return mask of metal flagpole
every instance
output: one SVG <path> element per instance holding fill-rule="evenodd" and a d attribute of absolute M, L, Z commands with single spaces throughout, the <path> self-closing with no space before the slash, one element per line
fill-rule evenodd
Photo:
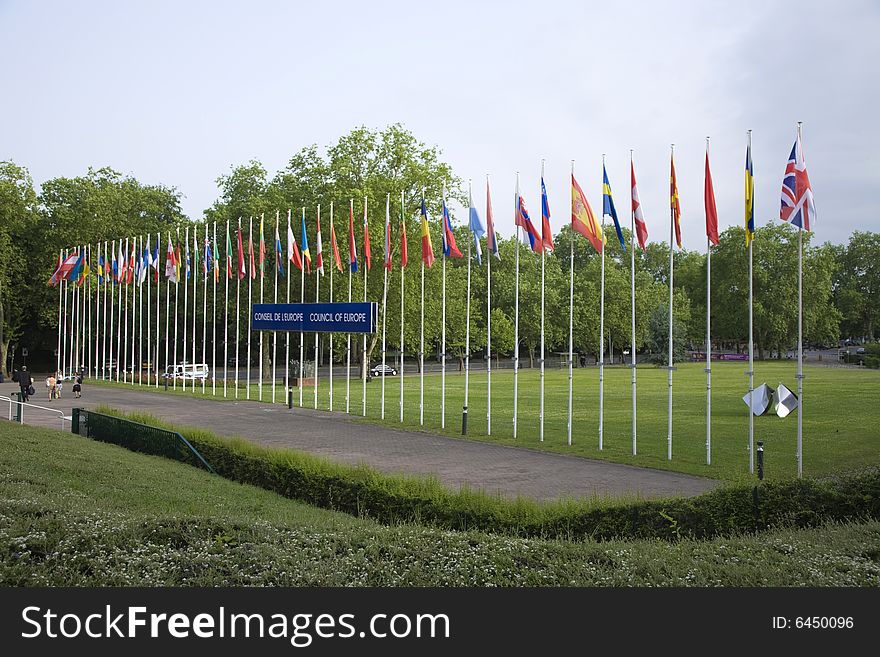
<path fill-rule="evenodd" d="M 285 402 L 292 401 L 291 396 L 289 372 L 290 360 L 290 332 L 285 330 Z M 288 268 L 287 270 L 286 293 L 286 303 L 290 304 L 290 283 L 292 271 L 292 257 L 286 256 Z M 292 232 L 290 223 L 292 210 L 289 207 L 287 221 L 287 254 L 293 254 L 291 239 Z"/>
<path fill-rule="evenodd" d="M 387 305 L 388 269 L 383 261 L 383 299 L 382 322 L 382 372 L 381 395 L 381 419 L 385 420 L 385 382 L 386 374 L 385 370 L 386 364 L 386 327 Z M 390 243 L 389 235 L 390 227 L 390 193 L 386 194 L 385 251 L 385 256 L 386 262 L 389 257 Z"/>
<path fill-rule="evenodd" d="M 400 399 L 399 408 L 400 422 L 404 422 L 404 318 L 404 295 L 405 273 L 405 264 L 401 258 L 400 281 L 401 286 L 400 299 L 401 304 L 400 309 L 400 331 L 399 352 L 400 362 L 399 366 L 400 388 Z M 404 192 L 401 190 L 401 203 L 400 207 L 401 219 L 401 237 L 404 238 L 405 223 L 404 204 Z M 401 247 L 403 250 L 403 243 Z"/>
<path fill-rule="evenodd" d="M 147 371 L 147 384 L 149 387 L 152 371 L 152 341 L 151 336 L 152 316 L 151 305 L 152 307 L 151 283 L 152 273 L 150 269 L 152 263 L 151 238 L 151 233 L 148 233 L 146 239 L 146 253 L 149 257 L 146 267 L 147 295 L 147 339 L 146 344 L 147 356 L 146 360 L 150 365 Z"/>
<path fill-rule="evenodd" d="M 177 368 L 178 361 L 177 357 L 178 335 L 178 307 L 180 268 L 180 263 L 177 261 L 177 272 L 175 278 L 175 289 L 174 332 L 173 361 L 172 365 L 173 387 L 176 391 L 178 375 Z M 177 256 L 176 252 L 179 247 L 179 226 L 176 231 L 176 235 L 175 256 Z"/>
<path fill-rule="evenodd" d="M 203 320 L 202 343 L 202 360 L 207 367 L 206 337 L 207 339 L 207 293 L 208 271 L 208 250 L 209 242 L 207 221 L 205 224 L 204 229 L 205 241 L 203 248 Z M 202 395 L 206 394 L 207 375 L 202 380 Z M 211 371 L 213 377 L 213 366 Z"/>
<path fill-rule="evenodd" d="M 214 221 L 212 226 L 213 240 L 214 274 L 212 282 L 213 291 L 212 296 L 212 391 L 212 395 L 216 395 L 216 355 L 217 351 L 216 344 L 216 296 L 217 280 L 219 276 L 219 255 L 216 236 L 216 221 Z"/>
<path fill-rule="evenodd" d="M 517 413 L 518 391 L 519 349 L 519 263 L 520 241 L 520 227 L 519 222 L 516 222 L 516 238 L 515 275 L 515 329 L 514 352 L 513 356 L 514 364 L 513 419 L 513 438 L 517 438 Z M 519 215 L 520 192 L 519 185 L 519 172 L 516 172 L 516 179 L 515 218 Z"/>
<path fill-rule="evenodd" d="M 315 335 L 315 349 L 314 362 L 313 379 L 314 409 L 317 410 L 318 406 L 318 372 L 319 350 L 319 334 L 316 330 Z M 320 205 L 318 203 L 316 217 L 316 252 L 323 258 L 322 250 L 322 246 L 320 242 L 319 226 L 320 222 Z M 319 268 L 316 272 L 316 296 L 315 294 L 316 303 L 320 302 L 320 286 L 321 272 Z M 323 266 L 323 259 L 319 265 Z"/>
<path fill-rule="evenodd" d="M 441 235 L 443 239 L 442 282 L 442 309 L 441 340 L 441 429 L 445 428 L 445 398 L 446 350 L 446 265 L 448 244 L 445 229 L 445 218 L 441 211 Z M 446 202 L 446 189 L 444 184 L 443 193 L 443 201 L 444 207 Z"/>
<path fill-rule="evenodd" d="M 469 400 L 469 365 L 470 343 L 470 316 L 471 294 L 471 245 L 472 241 L 471 236 L 468 236 L 467 275 L 466 320 L 465 368 L 464 400 L 463 407 L 462 430 L 462 435 L 467 435 L 467 423 Z M 471 181 L 469 178 L 469 202 L 471 207 L 473 206 Z"/>
<path fill-rule="evenodd" d="M 116 296 L 115 290 L 117 285 L 115 274 L 111 266 L 110 295 L 110 300 L 109 305 L 110 309 L 109 330 L 109 339 L 107 339 L 107 348 L 105 352 L 106 367 L 112 367 L 107 372 L 106 379 L 112 381 L 114 377 L 114 370 L 118 370 L 118 362 L 114 362 L 113 336 L 119 334 L 118 327 L 114 330 L 115 310 L 116 302 L 114 297 Z M 116 248 L 115 239 L 111 243 L 111 255 L 115 258 Z M 115 323 L 118 325 L 118 318 Z"/>
<path fill-rule="evenodd" d="M 138 299 L 138 358 L 137 362 L 138 380 L 138 386 L 142 385 L 143 359 L 143 291 L 141 287 L 142 283 L 141 277 L 145 275 L 149 278 L 148 273 L 141 272 L 139 276 L 138 286 L 139 290 Z M 139 237 L 139 260 L 141 271 L 146 265 L 143 253 L 144 253 L 143 237 Z M 148 298 L 147 307 L 149 311 L 149 296 Z"/>
<path fill-rule="evenodd" d="M 420 420 L 420 426 L 424 426 L 424 304 L 424 255 L 424 241 L 422 245 L 421 270 L 421 295 L 420 318 L 420 338 L 419 361 L 420 385 L 420 398 L 419 402 Z M 422 202 L 424 207 L 424 199 L 425 189 L 422 187 Z M 427 223 L 427 215 L 422 219 Z"/>
<path fill-rule="evenodd" d="M 346 413 L 350 413 L 350 379 L 351 357 L 351 334 L 347 333 L 346 375 Z M 349 275 L 348 298 L 350 304 L 352 300 L 352 272 L 351 263 L 349 263 L 348 271 Z M 350 199 L 350 217 L 353 216 L 353 199 Z M 350 222 L 350 227 L 353 231 L 353 222 Z M 349 236 L 350 244 L 354 237 Z"/>
<path fill-rule="evenodd" d="M 250 382 L 251 360 L 251 337 L 252 331 L 251 326 L 252 312 L 251 314 L 252 302 L 252 282 L 255 274 L 251 257 L 253 253 L 253 230 L 252 232 L 253 217 L 249 217 L 249 226 L 248 249 L 249 263 L 250 270 L 247 275 L 248 279 L 248 312 L 247 343 L 246 370 L 246 399 L 250 400 Z"/>
<path fill-rule="evenodd" d="M 574 239 L 575 233 L 572 229 L 570 237 L 570 303 L 569 326 L 568 384 L 568 409 L 567 438 L 568 446 L 572 445 L 573 377 L 573 294 L 574 250 Z M 574 159 L 571 162 L 571 175 L 573 181 L 574 179 Z M 572 196 L 574 196 L 574 189 L 572 183 Z"/>
<path fill-rule="evenodd" d="M 197 325 L 197 299 L 199 262 L 198 249 L 198 241 L 197 237 L 198 231 L 197 227 L 193 225 L 193 251 L 191 259 L 191 267 L 193 282 L 193 302 L 192 306 L 193 316 L 192 334 L 191 355 L 191 360 L 193 367 L 193 378 L 191 384 L 192 391 L 195 392 L 195 366 L 197 362 L 196 355 Z"/>
<path fill-rule="evenodd" d="M 303 405 L 303 390 L 304 368 L 304 334 L 301 329 L 300 334 L 299 374 L 298 388 L 299 396 L 299 405 L 301 409 Z M 304 292 L 305 262 L 304 260 L 301 272 L 301 304 L 304 304 Z M 305 206 L 302 209 L 302 225 L 304 228 L 305 222 Z M 302 237 L 305 241 L 305 236 Z"/>
<path fill-rule="evenodd" d="M 236 306 L 235 310 L 236 330 L 235 363 L 235 381 L 234 398 L 238 399 L 239 393 L 238 389 L 240 364 L 240 314 L 239 310 L 240 302 L 240 286 L 243 256 L 243 247 L 241 243 L 241 216 L 238 221 L 237 244 L 237 253 L 241 259 L 237 262 L 238 270 L 236 273 Z"/>
<path fill-rule="evenodd" d="M 491 435 L 491 361 L 492 357 L 491 344 L 491 264 L 494 248 L 491 249 L 487 248 L 487 287 L 486 291 L 487 299 L 487 349 L 486 353 L 487 367 L 487 435 Z M 486 177 L 487 199 L 487 224 L 491 212 L 489 186 L 489 175 L 487 172 Z M 493 248 L 496 244 L 497 237 L 494 232 L 494 224 L 492 230 Z"/>
<path fill-rule="evenodd" d="M 706 373 L 707 377 L 706 390 L 706 453 L 707 465 L 711 465 L 711 351 L 712 351 L 710 330 L 711 322 L 711 241 L 707 234 L 707 302 L 706 343 Z M 708 163 L 709 143 L 709 137 L 706 138 L 707 161 Z"/>
<path fill-rule="evenodd" d="M 166 374 L 174 375 L 174 369 L 172 366 L 169 370 L 169 345 L 170 323 L 170 280 L 167 276 L 167 271 L 166 274 L 166 289 L 165 338 L 165 350 L 164 359 Z M 172 248 L 170 230 L 167 234 L 168 242 L 168 248 Z M 166 269 L 168 256 L 166 250 Z"/>
<path fill-rule="evenodd" d="M 226 241 L 225 276 L 224 321 L 224 350 L 223 365 L 224 369 L 223 386 L 223 393 L 225 399 L 227 396 L 228 362 L 228 323 L 229 291 L 229 283 L 231 267 L 231 243 L 229 233 L 229 219 L 227 219 L 226 226 Z"/>
<path fill-rule="evenodd" d="M 668 460 L 672 460 L 672 410 L 673 360 L 673 286 L 674 264 L 674 205 L 671 198 L 670 205 L 670 232 L 669 291 L 669 319 L 668 352 L 668 421 L 667 454 Z M 671 159 L 674 153 L 674 143 L 671 146 Z"/>
<path fill-rule="evenodd" d="M 803 218 L 807 212 L 806 203 L 801 211 L 803 216 L 798 230 L 798 354 L 797 371 L 798 401 L 797 434 L 797 461 L 798 479 L 803 477 L 803 437 L 802 430 L 803 408 L 803 300 L 802 292 L 803 284 L 802 270 L 803 266 L 803 247 L 802 243 L 803 227 Z M 797 146 L 798 154 L 802 154 L 801 145 L 801 138 L 802 122 L 797 122 Z"/>
<path fill-rule="evenodd" d="M 62 346 L 62 335 L 63 331 L 62 324 L 62 316 L 63 294 L 64 287 L 63 284 L 63 280 L 55 280 L 59 290 L 58 319 L 58 329 L 57 333 L 58 337 L 56 352 L 56 367 L 55 374 L 57 375 L 61 370 Z M 64 251 L 62 248 L 59 252 L 59 269 L 64 260 Z"/>
<path fill-rule="evenodd" d="M 543 206 L 542 208 L 542 234 L 541 257 L 541 327 L 540 350 L 540 397 L 539 420 L 539 441 L 544 442 L 544 415 L 545 365 L 544 361 L 545 353 L 545 253 L 544 240 L 546 236 L 543 235 Z M 545 161 L 542 158 L 541 165 L 541 181 L 543 186 L 544 170 Z"/>
<path fill-rule="evenodd" d="M 366 381 L 368 364 L 367 359 L 367 344 L 366 333 L 364 333 L 361 360 L 362 398 L 362 416 L 366 417 Z M 366 252 L 366 247 L 365 250 L 364 259 L 365 265 L 363 269 L 364 275 L 364 303 L 367 303 L 367 289 L 369 265 L 369 256 Z M 364 200 L 364 216 L 363 227 L 365 235 L 365 244 L 368 239 L 367 200 L 366 194 Z"/>
<path fill-rule="evenodd" d="M 139 364 L 135 363 L 135 345 L 137 336 L 136 332 L 135 317 L 137 317 L 140 324 L 140 313 L 136 299 L 140 299 L 139 290 L 139 283 L 134 279 L 139 277 L 136 266 L 137 260 L 136 255 L 138 244 L 138 237 L 132 237 L 132 256 L 131 260 L 132 264 L 131 303 L 132 309 L 130 361 L 131 367 L 131 372 L 130 385 L 134 385 L 136 366 L 139 370 Z"/>
<path fill-rule="evenodd" d="M 93 316 L 92 307 L 92 303 L 91 276 L 86 280 L 87 290 L 86 298 L 88 311 L 87 338 L 84 343 L 84 349 L 87 353 L 88 366 L 87 373 L 92 371 L 92 353 L 91 349 L 92 327 Z M 88 262 L 91 268 L 92 258 L 91 243 L 87 246 L 88 252 Z"/>
<path fill-rule="evenodd" d="M 184 271 L 183 275 L 184 297 L 183 324 L 183 330 L 181 350 L 182 358 L 182 362 L 186 364 L 188 319 L 187 318 L 188 306 L 188 296 L 189 278 L 191 274 L 191 258 L 189 254 L 189 229 L 188 225 L 185 229 Z M 186 375 L 181 376 L 181 386 L 184 391 L 186 388 Z"/>
<path fill-rule="evenodd" d="M 605 218 L 606 214 L 603 206 L 602 221 L 602 227 L 603 241 L 601 258 L 600 311 L 599 378 L 599 450 L 603 450 L 604 446 L 603 442 L 604 436 L 604 316 L 605 294 L 605 253 L 607 244 L 605 240 Z M 605 155 L 603 152 L 602 156 L 603 174 L 605 169 Z"/>
<path fill-rule="evenodd" d="M 124 283 L 123 258 L 122 260 L 123 250 L 123 245 L 121 237 L 119 243 L 118 260 L 117 258 L 118 270 L 120 275 L 117 283 L 119 290 L 117 297 L 116 320 L 116 348 L 115 379 L 118 384 L 119 380 L 119 373 L 122 368 L 122 357 L 121 346 L 122 332 L 121 328 L 122 324 L 122 299 L 124 295 L 123 287 Z"/>
<path fill-rule="evenodd" d="M 329 337 L 329 411 L 333 412 L 333 368 L 334 364 L 333 351 L 333 333 Z M 332 260 L 330 268 L 330 279 L 329 300 L 332 304 L 334 300 L 333 291 L 333 276 L 335 265 L 336 252 L 331 253 Z M 335 231 L 333 219 L 333 214 L 334 204 L 332 200 L 330 203 L 330 228 L 333 244 L 336 244 L 335 237 Z M 333 250 L 332 244 L 330 249 Z"/>
<path fill-rule="evenodd" d="M 749 379 L 749 441 L 748 445 L 749 461 L 749 472 L 754 473 L 754 416 L 752 410 L 754 383 L 754 348 L 753 323 L 753 236 L 750 236 L 748 243 L 748 252 L 749 300 L 748 304 L 749 324 L 749 367 L 747 372 Z M 751 153 L 751 130 L 748 130 L 748 163 L 752 164 Z M 751 208 L 747 208 L 746 225 L 747 234 L 749 230 L 748 222 L 753 210 L 753 204 Z M 748 183 L 750 192 L 752 188 L 753 171 L 750 170 Z M 754 200 L 750 194 L 751 204 Z"/>
<path fill-rule="evenodd" d="M 280 240 L 278 228 L 280 211 L 276 210 L 276 224 L 275 229 L 276 245 L 274 249 L 275 254 L 274 279 L 273 304 L 277 304 L 278 285 L 279 260 L 283 255 L 279 252 Z M 276 378 L 277 368 L 276 364 L 277 358 L 277 331 L 273 331 L 272 346 L 272 402 L 274 405 L 276 398 Z"/>
<path fill-rule="evenodd" d="M 260 299 L 260 304 L 263 304 L 264 298 L 265 254 L 264 217 L 264 213 L 261 213 L 260 224 Z M 258 400 L 262 402 L 263 390 L 263 367 L 264 345 L 264 331 L 259 331 L 259 356 L 258 379 Z M 252 318 L 252 308 L 250 311 Z"/>
<path fill-rule="evenodd" d="M 94 377 L 97 381 L 98 376 L 99 360 L 100 330 L 100 310 L 101 290 L 96 281 L 95 292 L 94 336 L 94 350 L 93 359 L 94 369 L 90 368 Z M 100 241 L 97 245 L 97 252 L 100 260 Z M 99 262 L 95 261 L 96 268 Z M 100 274 L 103 278 L 103 269 Z"/>
<path fill-rule="evenodd" d="M 635 284 L 635 236 L 636 232 L 635 225 L 635 211 L 631 204 L 631 290 L 631 356 L 632 378 L 632 453 L 634 457 L 637 453 L 637 426 L 636 403 L 637 396 L 636 375 L 636 366 L 637 362 L 636 353 L 636 315 Z M 634 171 L 633 160 L 633 152 L 631 149 L 631 172 Z"/>
<path fill-rule="evenodd" d="M 63 294 L 63 325 L 61 342 L 62 347 L 59 353 L 60 364 L 59 365 L 59 372 L 66 368 L 69 373 L 67 358 L 67 340 L 69 316 L 68 309 L 68 282 L 66 278 L 63 278 L 60 283 Z M 62 263 L 66 260 L 69 254 L 69 250 L 62 250 Z"/>
<path fill-rule="evenodd" d="M 123 348 L 123 383 L 127 382 L 129 363 L 128 334 L 129 317 L 128 294 L 126 289 L 124 296 L 124 325 Z M 134 265 L 129 247 L 129 238 L 126 238 L 125 245 L 126 257 L 127 261 L 126 284 L 128 284 L 129 274 Z"/>
<path fill-rule="evenodd" d="M 156 315 L 155 346 L 153 364 L 155 372 L 155 385 L 158 389 L 159 383 L 159 365 L 160 315 L 160 285 L 162 270 L 160 255 L 161 245 L 161 233 L 157 231 L 156 248 L 155 252 L 156 258 L 156 276 L 157 286 L 156 305 Z"/>
<path fill-rule="evenodd" d="M 108 268 L 107 251 L 107 242 L 103 243 L 104 266 L 103 279 L 103 305 L 104 311 L 102 315 L 101 357 L 101 380 L 106 380 L 107 374 L 107 288 L 112 286 L 112 281 L 108 280 L 106 273 Z M 112 292 L 110 306 L 112 313 Z"/>

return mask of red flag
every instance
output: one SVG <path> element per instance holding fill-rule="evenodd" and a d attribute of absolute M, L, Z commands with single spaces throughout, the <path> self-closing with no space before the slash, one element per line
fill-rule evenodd
<path fill-rule="evenodd" d="M 357 273 L 357 257 L 353 221 L 353 199 L 350 203 L 349 239 L 350 273 Z"/>
<path fill-rule="evenodd" d="M 367 213 L 367 197 L 365 197 L 364 202 L 363 228 L 364 232 L 364 256 L 367 271 L 369 271 L 371 267 L 371 255 Z"/>
<path fill-rule="evenodd" d="M 249 226 L 248 251 L 249 257 L 250 275 L 251 279 L 256 279 L 255 256 L 253 247 L 252 230 L 252 221 Z"/>
<path fill-rule="evenodd" d="M 717 211 L 709 161 L 708 148 L 707 148 L 705 166 L 704 198 L 706 217 L 706 226 L 707 236 L 711 244 L 715 245 L 719 244 Z"/>
<path fill-rule="evenodd" d="M 331 235 L 331 245 L 332 253 L 335 263 L 336 268 L 339 272 L 343 271 L 336 238 L 335 229 L 332 218 L 332 212 L 331 215 L 330 231 Z"/>
<path fill-rule="evenodd" d="M 245 262 L 242 238 L 240 222 L 237 231 L 237 245 L 238 267 L 238 279 L 241 280 L 246 276 L 245 266 Z"/>
<path fill-rule="evenodd" d="M 640 248 L 645 252 L 648 234 L 640 203 L 633 163 L 631 162 L 631 187 L 632 209 L 634 217 L 638 242 Z"/>
<path fill-rule="evenodd" d="M 677 186 L 676 175 L 674 167 L 674 159 L 671 155 L 670 191 L 670 200 L 674 226 L 676 242 L 679 248 L 682 246 L 680 224 L 680 215 L 681 215 L 679 198 Z"/>
<path fill-rule="evenodd" d="M 408 252 L 407 239 L 405 225 L 405 220 L 402 211 L 401 216 L 401 268 L 405 268 L 407 264 L 408 260 Z"/>

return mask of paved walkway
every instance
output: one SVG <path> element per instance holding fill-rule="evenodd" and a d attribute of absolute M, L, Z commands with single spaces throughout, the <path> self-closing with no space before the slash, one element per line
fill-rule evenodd
<path fill-rule="evenodd" d="M 222 435 L 239 436 L 266 446 L 293 448 L 351 464 L 365 463 L 384 472 L 433 475 L 453 490 L 465 486 L 513 498 L 519 496 L 543 500 L 567 497 L 612 496 L 624 494 L 657 497 L 699 494 L 715 487 L 718 482 L 695 476 L 563 455 L 383 427 L 353 420 L 341 413 L 332 413 L 249 401 L 226 402 L 140 390 L 86 386 L 86 396 L 77 401 L 67 389 L 62 400 L 46 401 L 44 388 L 39 389 L 33 403 L 61 409 L 68 415 L 74 405 L 90 408 L 104 404 L 126 411 L 144 411 L 175 423 L 203 427 Z M 26 423 L 58 428 L 59 420 L 53 414 L 28 408 L 25 412 Z M 0 383 L 0 395 L 10 395 L 18 386 Z M 5 418 L 8 404 L 2 403 L 0 412 Z"/>

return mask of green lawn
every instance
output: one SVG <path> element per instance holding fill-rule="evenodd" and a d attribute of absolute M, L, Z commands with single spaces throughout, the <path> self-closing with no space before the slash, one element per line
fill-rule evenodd
<path fill-rule="evenodd" d="M 492 436 L 486 436 L 486 373 L 470 375 L 469 438 L 679 471 L 728 480 L 748 478 L 748 417 L 742 397 L 747 391 L 746 363 L 713 363 L 712 464 L 706 465 L 706 378 L 702 363 L 682 363 L 674 373 L 673 460 L 667 460 L 667 379 L 665 370 L 652 367 L 638 368 L 638 455 L 632 457 L 631 408 L 631 369 L 618 366 L 605 369 L 605 405 L 604 450 L 598 450 L 598 369 L 574 369 L 573 418 L 573 445 L 567 445 L 567 369 L 547 369 L 545 377 L 545 440 L 539 443 L 539 371 L 524 368 L 519 375 L 518 438 L 512 438 L 513 372 L 506 370 L 492 374 Z M 821 475 L 880 461 L 880 371 L 807 366 L 805 370 L 804 475 Z M 446 427 L 440 429 L 441 376 L 433 373 L 425 376 L 424 426 L 419 425 L 419 375 L 405 376 L 405 426 L 460 438 L 464 375 L 456 370 L 446 376 Z M 773 416 L 755 418 L 755 440 L 764 440 L 766 479 L 796 476 L 796 413 L 783 420 Z M 796 391 L 795 362 L 757 362 L 755 381 L 775 387 L 781 382 Z M 386 425 L 399 427 L 399 377 L 387 377 L 386 392 Z M 381 378 L 367 383 L 367 421 L 381 423 Z M 334 375 L 334 411 L 345 410 L 345 376 Z M 350 408 L 353 415 L 361 415 L 362 382 L 352 378 Z M 329 387 L 323 379 L 318 388 L 318 408 L 329 409 Z M 313 388 L 303 389 L 303 406 L 314 407 Z M 271 401 L 271 385 L 263 385 L 263 401 Z M 276 403 L 283 403 L 283 386 L 276 387 Z M 251 400 L 259 397 L 258 386 L 251 382 Z M 294 404 L 299 406 L 299 391 L 294 390 Z M 239 400 L 245 397 L 245 389 L 239 389 Z"/>
<path fill-rule="evenodd" d="M 387 527 L 341 514 L 318 510 L 250 486 L 242 486 L 184 464 L 132 452 L 75 435 L 0 421 L 0 586 L 234 586 L 251 585 L 334 586 L 880 586 L 880 522 L 829 525 L 811 530 L 781 530 L 702 541 L 564 542 L 429 529 L 415 525 Z"/>

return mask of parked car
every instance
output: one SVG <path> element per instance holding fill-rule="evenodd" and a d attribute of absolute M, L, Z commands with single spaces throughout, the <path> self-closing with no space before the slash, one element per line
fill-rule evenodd
<path fill-rule="evenodd" d="M 174 366 L 168 366 L 163 376 L 167 379 L 196 380 L 200 380 L 207 379 L 209 375 L 209 368 L 207 364 L 201 363 L 197 364 L 181 364 Z"/>
<path fill-rule="evenodd" d="M 370 376 L 374 377 L 392 375 L 390 376 L 395 376 L 398 374 L 398 370 L 392 366 L 379 364 L 372 367 L 369 371 Z"/>

